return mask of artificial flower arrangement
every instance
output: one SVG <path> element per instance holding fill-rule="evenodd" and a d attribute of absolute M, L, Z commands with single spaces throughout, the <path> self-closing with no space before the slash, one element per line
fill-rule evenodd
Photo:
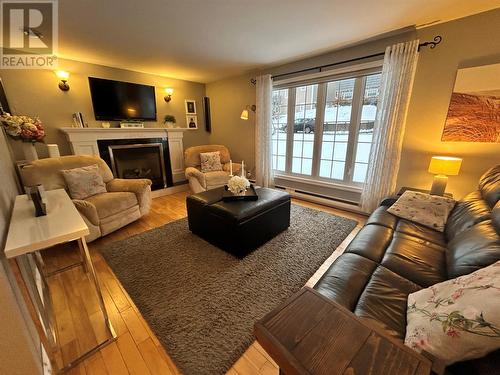
<path fill-rule="evenodd" d="M 23 140 L 25 142 L 41 142 L 45 136 L 45 132 L 41 121 L 38 117 L 32 118 L 28 116 L 22 116 L 12 115 L 6 112 L 4 112 L 0 117 L 0 119 L 8 135 L 14 138 Z"/>
<path fill-rule="evenodd" d="M 235 195 L 241 195 L 245 193 L 248 187 L 249 189 L 250 185 L 250 184 L 249 180 L 242 176 L 234 176 L 229 179 L 227 186 L 228 186 L 228 190 Z"/>

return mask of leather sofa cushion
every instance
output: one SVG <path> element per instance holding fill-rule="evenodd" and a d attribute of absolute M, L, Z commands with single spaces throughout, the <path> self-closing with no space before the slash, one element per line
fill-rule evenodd
<path fill-rule="evenodd" d="M 423 287 L 427 287 L 443 281 L 447 279 L 446 260 L 446 248 L 437 244 L 412 236 L 396 232 L 396 234 L 390 246 L 389 246 L 381 263 L 385 267 L 391 270 L 401 276 Z"/>
<path fill-rule="evenodd" d="M 108 192 L 106 193 L 98 194 L 91 197 L 84 199 L 88 202 L 92 203 L 96 208 L 98 215 L 100 219 L 106 218 L 124 211 L 134 206 L 138 205 L 137 197 L 134 193 L 130 192 Z"/>
<path fill-rule="evenodd" d="M 423 288 L 389 270 L 382 266 L 378 266 L 374 272 L 371 278 L 360 297 L 354 312 L 359 317 L 376 321 L 382 324 L 385 329 L 394 336 L 400 339 L 404 339 L 406 330 L 406 321 L 407 299 L 408 295 Z"/>
<path fill-rule="evenodd" d="M 448 278 L 453 278 L 470 273 L 484 267 L 489 266 L 500 259 L 500 237 L 498 233 L 494 228 L 492 220 L 486 220 L 461 233 L 448 243 L 447 260 L 447 264 Z"/>
<path fill-rule="evenodd" d="M 225 202 L 221 200 L 210 205 L 209 204 L 208 210 L 217 216 L 222 217 L 232 222 L 240 223 L 246 220 L 250 219 L 259 214 L 275 207 L 283 203 L 290 201 L 290 195 L 285 192 L 272 189 L 262 188 L 256 190 L 259 199 L 250 203 L 243 201 L 239 201 Z"/>
<path fill-rule="evenodd" d="M 443 233 L 437 231 L 427 227 L 423 226 L 411 221 L 402 219 L 397 222 L 396 232 L 404 234 L 411 236 L 445 247 L 446 243 Z"/>
<path fill-rule="evenodd" d="M 346 253 L 352 253 L 360 255 L 380 264 L 385 252 L 391 241 L 393 232 L 390 228 L 374 224 L 370 224 L 363 227 L 349 245 L 346 250 Z"/>
<path fill-rule="evenodd" d="M 353 311 L 359 298 L 370 278 L 377 266 L 375 262 L 355 254 L 351 254 L 347 253 L 340 256 L 326 272 L 316 284 L 314 288 L 319 292 L 350 310 Z"/>
<path fill-rule="evenodd" d="M 486 201 L 490 208 L 494 207 L 500 199 L 500 164 L 488 170 L 480 179 L 479 184 L 479 189 L 484 200 Z"/>
<path fill-rule="evenodd" d="M 482 199 L 481 192 L 478 190 L 467 195 L 459 202 L 456 204 L 455 208 L 451 212 L 445 227 L 445 234 L 448 240 L 449 241 L 465 230 L 482 221 L 489 219 L 491 210 L 486 201 Z"/>

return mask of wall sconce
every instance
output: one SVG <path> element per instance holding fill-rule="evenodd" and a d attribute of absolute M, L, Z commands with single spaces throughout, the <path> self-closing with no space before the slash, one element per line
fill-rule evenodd
<path fill-rule="evenodd" d="M 166 94 L 164 98 L 165 102 L 167 102 L 167 103 L 171 101 L 173 92 L 174 92 L 174 89 L 172 88 L 165 88 L 165 92 Z"/>
<path fill-rule="evenodd" d="M 60 70 L 55 72 L 56 76 L 60 79 L 58 86 L 62 91 L 68 91 L 70 88 L 68 83 L 67 82 L 69 78 L 69 72 Z"/>
<path fill-rule="evenodd" d="M 256 110 L 256 105 L 247 105 L 243 111 L 241 113 L 240 118 L 243 120 L 248 120 L 249 116 L 249 114 L 248 110 L 250 110 L 253 112 L 257 111 Z"/>

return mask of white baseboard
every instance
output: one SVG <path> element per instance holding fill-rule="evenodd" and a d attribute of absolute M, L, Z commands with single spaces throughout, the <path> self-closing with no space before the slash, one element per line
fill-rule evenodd
<path fill-rule="evenodd" d="M 155 190 L 151 192 L 151 197 L 153 198 L 157 198 L 162 196 L 171 195 L 179 192 L 188 191 L 189 189 L 189 183 L 184 183 L 186 184 L 182 184 L 162 189 Z"/>

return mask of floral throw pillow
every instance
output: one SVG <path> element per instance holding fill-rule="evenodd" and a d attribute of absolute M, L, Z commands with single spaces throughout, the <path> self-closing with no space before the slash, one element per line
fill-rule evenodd
<path fill-rule="evenodd" d="M 455 200 L 446 197 L 433 195 L 412 191 L 405 191 L 401 197 L 386 211 L 394 215 L 417 223 L 431 228 L 443 233 L 446 222 L 451 211 L 455 205 Z"/>
<path fill-rule="evenodd" d="M 214 171 L 222 171 L 222 166 L 220 158 L 220 153 L 221 152 L 218 151 L 214 152 L 200 153 L 201 165 L 201 171 L 204 173 Z"/>
<path fill-rule="evenodd" d="M 65 170 L 61 170 L 72 199 L 83 199 L 101 193 L 107 192 L 106 187 L 99 172 L 97 164 L 95 164 L 90 166 Z"/>
<path fill-rule="evenodd" d="M 500 348 L 500 260 L 494 264 L 467 275 L 436 284 L 430 287 L 411 294 L 408 298 L 407 321 L 405 344 L 419 352 L 424 350 L 445 361 L 447 365 L 460 361 L 482 357 L 490 352 Z"/>

